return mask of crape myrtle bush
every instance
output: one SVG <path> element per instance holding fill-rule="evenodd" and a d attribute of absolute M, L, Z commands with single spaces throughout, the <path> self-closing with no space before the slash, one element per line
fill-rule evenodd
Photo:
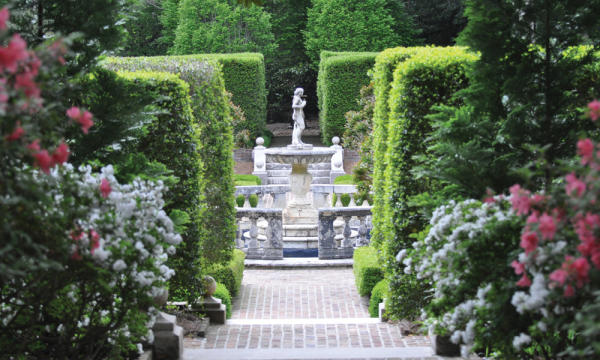
<path fill-rule="evenodd" d="M 245 115 L 246 121 L 242 123 L 235 129 L 236 133 L 246 129 L 250 132 L 249 138 L 253 139 L 262 135 L 266 128 L 266 105 L 265 72 L 264 58 L 262 54 L 256 53 L 237 53 L 235 54 L 202 54 L 175 56 L 142 57 L 122 58 L 108 58 L 105 63 L 110 69 L 143 70 L 145 65 L 152 66 L 152 69 L 178 73 L 172 66 L 185 66 L 189 71 L 197 67 L 192 64 L 198 64 L 198 67 L 206 68 L 208 63 L 219 62 L 226 90 L 232 94 L 232 102 L 240 107 Z M 192 85 L 199 80 L 191 80 L 197 77 L 202 78 L 201 74 L 194 75 L 190 74 L 181 77 Z M 170 63 L 169 67 L 161 67 L 160 63 Z M 204 69 L 203 73 L 207 76 L 210 72 Z M 167 71 L 170 67 L 173 71 Z"/>
<path fill-rule="evenodd" d="M 211 265 L 206 270 L 207 275 L 211 276 L 219 283 L 223 284 L 228 290 L 231 296 L 236 296 L 240 290 L 243 277 L 245 254 L 244 252 L 238 249 L 234 249 L 232 261 L 224 265 L 223 264 Z"/>
<path fill-rule="evenodd" d="M 59 86 L 54 78 L 64 70 L 65 47 L 60 40 L 31 52 L 17 33 L 9 41 L 5 26 L 10 13 L 4 8 L 0 12 L 0 71 L 2 90 L 0 98 L 0 207 L 0 251 L 3 255 L 0 261 L 0 347 L 7 358 L 78 358 L 82 356 L 90 359 L 137 358 L 143 339 L 152 342 L 152 333 L 147 331 L 154 318 L 153 297 L 159 294 L 173 271 L 165 263 L 169 254 L 173 254 L 181 238 L 174 230 L 174 225 L 163 210 L 163 184 L 137 180 L 127 185 L 118 184 L 111 166 L 104 167 L 100 174 L 92 174 L 90 166 L 75 170 L 68 162 L 70 147 L 61 139 L 66 128 L 77 126 L 86 134 L 94 124 L 93 114 L 77 107 L 71 107 L 64 114 L 64 105 L 43 99 L 42 93 Z"/>
<path fill-rule="evenodd" d="M 169 57 L 108 58 L 103 65 L 110 69 L 132 71 L 146 70 L 166 72 L 178 74 L 180 78 L 189 84 L 193 112 L 200 141 L 197 151 L 202 160 L 200 173 L 201 185 L 201 202 L 202 206 L 198 209 L 201 227 L 199 228 L 200 254 L 208 263 L 225 263 L 231 259 L 235 236 L 235 213 L 233 171 L 233 140 L 230 110 L 228 100 L 220 70 L 221 66 L 213 60 L 204 60 L 200 57 L 188 56 Z"/>
<path fill-rule="evenodd" d="M 600 160 L 598 143 L 588 138 L 578 140 L 576 161 L 567 161 L 541 168 L 550 172 L 554 180 L 543 192 L 533 193 L 516 184 L 510 188 L 510 196 L 487 197 L 483 203 L 472 200 L 442 206 L 435 211 L 428 234 L 414 244 L 414 250 L 400 252 L 397 257 L 407 265 L 406 271 L 416 272 L 418 277 L 433 284 L 435 299 L 426 307 L 427 322 L 439 333 L 450 335 L 453 342 L 463 344 L 464 356 L 470 350 L 485 350 L 503 358 L 594 358 L 600 349 L 597 299 L 600 276 L 600 242 L 598 235 L 600 220 L 597 198 L 599 187 Z M 588 105 L 591 119 L 596 122 L 600 116 L 600 102 L 594 101 Z"/>
<path fill-rule="evenodd" d="M 385 260 L 386 274 L 390 282 L 390 315 L 400 317 L 413 317 L 417 315 L 414 311 L 414 305 L 421 301 L 423 287 L 415 279 L 405 275 L 394 258 L 399 250 L 409 247 L 412 242 L 411 235 L 419 232 L 424 228 L 426 220 L 419 203 L 413 200 L 414 196 L 429 192 L 434 193 L 439 186 L 434 180 L 424 177 L 416 178 L 411 172 L 415 164 L 414 156 L 425 153 L 425 139 L 432 130 L 428 116 L 433 105 L 443 103 L 452 103 L 455 92 L 466 87 L 467 81 L 465 74 L 467 67 L 476 60 L 476 56 L 466 52 L 464 48 L 453 47 L 441 48 L 432 47 L 419 50 L 404 62 L 399 63 L 395 71 L 389 98 L 388 144 L 386 148 L 385 193 L 376 193 L 375 197 L 383 197 L 384 211 L 383 227 L 384 241 L 381 248 Z"/>
<path fill-rule="evenodd" d="M 325 51 L 321 53 L 317 85 L 318 100 L 320 113 L 320 124 L 322 136 L 322 141 L 326 144 L 331 144 L 331 137 L 343 135 L 346 121 L 344 114 L 351 110 L 359 110 L 360 106 L 356 103 L 362 87 L 369 84 L 370 80 L 368 72 L 373 66 L 377 53 L 356 53 L 348 52 L 340 53 Z"/>
<path fill-rule="evenodd" d="M 356 249 L 353 256 L 354 262 L 353 267 L 357 289 L 361 296 L 369 295 L 374 286 L 381 280 L 383 279 L 383 272 L 377 258 L 377 251 L 371 247 L 361 247 Z"/>

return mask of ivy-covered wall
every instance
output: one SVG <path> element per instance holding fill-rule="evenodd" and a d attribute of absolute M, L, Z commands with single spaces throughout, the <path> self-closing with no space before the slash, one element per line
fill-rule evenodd
<path fill-rule="evenodd" d="M 235 218 L 233 171 L 233 146 L 232 123 L 229 104 L 219 63 L 214 60 L 203 60 L 186 57 L 148 57 L 146 58 L 113 58 L 103 65 L 114 70 L 124 70 L 133 71 L 146 70 L 161 71 L 178 74 L 180 78 L 189 84 L 193 111 L 199 139 L 197 150 L 201 160 L 200 176 L 201 182 L 201 206 L 196 210 L 200 219 L 199 237 L 200 241 L 200 254 L 208 264 L 226 263 L 231 259 L 234 246 L 236 224 Z"/>
<path fill-rule="evenodd" d="M 360 107 L 357 102 L 362 87 L 369 84 L 370 79 L 368 72 L 373 67 L 377 53 L 373 52 L 338 52 L 322 51 L 317 84 L 317 91 L 320 116 L 319 122 L 322 140 L 325 144 L 330 144 L 333 136 L 343 136 L 346 120 L 344 114 L 352 110 L 357 111 Z"/>
<path fill-rule="evenodd" d="M 194 67 L 196 63 L 214 62 L 219 62 L 226 90 L 232 94 L 232 101 L 242 109 L 246 119 L 245 123 L 237 125 L 241 128 L 236 130 L 248 129 L 252 139 L 263 135 L 266 128 L 266 108 L 265 67 L 263 54 L 257 53 L 235 53 L 233 54 L 201 54 L 174 56 L 107 58 L 104 63 L 108 66 L 123 66 L 141 68 L 141 65 L 150 63 L 156 65 L 163 63 L 171 63 L 184 64 L 188 67 Z"/>
<path fill-rule="evenodd" d="M 433 113 L 432 106 L 440 104 L 453 105 L 453 94 L 467 86 L 466 68 L 477 60 L 477 56 L 460 47 L 428 47 L 418 49 L 408 58 L 396 66 L 387 100 L 388 104 L 387 144 L 385 154 L 384 186 L 375 195 L 379 205 L 383 203 L 383 221 L 379 221 L 375 226 L 380 226 L 379 233 L 383 235 L 381 247 L 387 278 L 390 282 L 390 311 L 393 316 L 400 318 L 415 318 L 418 314 L 419 302 L 423 301 L 423 285 L 412 275 L 404 273 L 403 266 L 396 261 L 395 257 L 399 250 L 409 248 L 414 240 L 412 236 L 424 229 L 427 221 L 416 206 L 411 201 L 413 196 L 432 190 L 435 181 L 427 178 L 416 178 L 412 172 L 415 165 L 415 156 L 425 154 L 426 148 L 426 138 L 432 129 L 428 115 Z"/>

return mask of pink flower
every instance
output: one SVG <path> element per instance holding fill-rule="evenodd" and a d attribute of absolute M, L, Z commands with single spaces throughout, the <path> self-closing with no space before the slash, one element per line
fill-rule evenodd
<path fill-rule="evenodd" d="M 591 259 L 591 260 L 594 265 L 597 269 L 600 269 L 600 249 L 596 249 L 592 252 Z"/>
<path fill-rule="evenodd" d="M 577 280 L 583 282 L 587 281 L 590 268 L 589 264 L 586 258 L 582 257 L 581 257 L 577 259 L 571 264 L 571 268 L 573 269 L 576 276 Z"/>
<path fill-rule="evenodd" d="M 518 275 L 524 274 L 525 270 L 525 265 L 515 260 L 511 263 L 511 267 L 513 267 L 515 274 Z"/>
<path fill-rule="evenodd" d="M 34 151 L 40 151 L 40 147 L 39 143 L 40 141 L 41 140 L 37 139 L 35 140 L 27 146 L 28 149 Z"/>
<path fill-rule="evenodd" d="M 531 285 L 531 281 L 528 277 L 527 274 L 523 274 L 521 278 L 516 284 L 517 286 L 522 287 L 528 287 Z"/>
<path fill-rule="evenodd" d="M 600 116 L 600 103 L 598 100 L 594 100 L 589 103 L 588 102 L 589 115 L 592 121 L 596 121 Z"/>
<path fill-rule="evenodd" d="M 79 261 L 82 260 L 82 256 L 79 254 L 78 250 L 76 250 L 72 253 L 71 258 L 71 259 Z"/>
<path fill-rule="evenodd" d="M 578 150 L 578 154 L 582 157 L 581 162 L 583 164 L 589 163 L 592 160 L 594 151 L 594 145 L 592 141 L 588 138 L 581 140 L 578 141 L 577 146 Z"/>
<path fill-rule="evenodd" d="M 41 91 L 37 86 L 37 85 L 33 80 L 33 74 L 31 73 L 16 74 L 15 87 L 18 90 L 23 90 L 26 96 L 32 98 L 39 98 Z"/>
<path fill-rule="evenodd" d="M 74 120 L 77 120 L 80 116 L 80 109 L 76 107 L 71 107 L 66 111 L 66 115 L 70 118 Z"/>
<path fill-rule="evenodd" d="M 109 181 L 105 178 L 103 178 L 100 185 L 100 190 L 103 197 L 106 198 L 108 197 L 112 190 Z"/>
<path fill-rule="evenodd" d="M 90 229 L 91 245 L 91 254 L 94 254 L 95 250 L 100 247 L 99 239 L 100 237 L 98 233 L 93 229 L 91 231 Z"/>
<path fill-rule="evenodd" d="M 55 150 L 52 156 L 54 164 L 62 164 L 66 162 L 67 161 L 70 154 L 68 146 L 63 142 L 55 149 Z"/>
<path fill-rule="evenodd" d="M 511 201 L 513 209 L 516 210 L 518 215 L 524 215 L 528 213 L 530 209 L 530 201 L 529 196 L 530 192 L 521 188 L 519 184 L 514 184 L 509 190 L 512 195 Z"/>
<path fill-rule="evenodd" d="M 539 229 L 542 235 L 542 238 L 547 239 L 553 239 L 554 236 L 556 231 L 556 225 L 554 221 L 554 218 L 550 216 L 546 213 L 545 213 L 540 217 L 539 222 L 540 222 L 539 226 Z"/>
<path fill-rule="evenodd" d="M 572 195 L 572 194 L 575 189 L 575 192 L 576 196 L 580 197 L 583 193 L 585 191 L 586 187 L 585 183 L 578 179 L 574 173 L 571 173 L 566 176 L 567 185 L 566 183 L 566 192 L 568 195 Z"/>
<path fill-rule="evenodd" d="M 21 126 L 20 121 L 17 121 L 15 130 L 9 135 L 8 135 L 4 138 L 8 141 L 15 141 L 19 139 L 25 132 L 23 128 Z"/>
<path fill-rule="evenodd" d="M 19 34 L 14 34 L 12 38 L 7 47 L 0 47 L 0 71 L 7 71 L 10 73 L 14 73 L 17 71 L 19 62 L 28 58 L 29 54 L 26 48 L 27 44 L 21 37 Z"/>
<path fill-rule="evenodd" d="M 561 269 L 557 269 L 550 274 L 549 277 L 550 280 L 557 283 L 558 285 L 563 286 L 566 281 L 568 277 L 568 273 L 565 270 Z"/>
<path fill-rule="evenodd" d="M 72 231 L 70 234 L 70 236 L 74 242 L 76 242 L 80 240 L 83 236 L 84 235 L 82 231 L 80 230 L 77 231 L 79 232 Z"/>
<path fill-rule="evenodd" d="M 78 121 L 80 123 L 82 130 L 84 134 L 87 134 L 90 127 L 92 127 L 94 123 L 92 120 L 92 115 L 89 111 L 85 111 L 81 116 Z"/>
<path fill-rule="evenodd" d="M 529 216 L 526 221 L 527 224 L 537 223 L 539 220 L 538 215 L 539 217 L 539 212 L 536 210 L 534 210 Z"/>
<path fill-rule="evenodd" d="M 526 254 L 528 254 L 536 249 L 538 245 L 538 238 L 536 233 L 534 232 L 529 231 L 522 234 L 521 239 L 520 246 L 525 250 Z"/>
<path fill-rule="evenodd" d="M 7 27 L 6 23 L 9 19 L 10 15 L 9 10 L 5 7 L 0 10 L 0 30 L 5 30 Z"/>
<path fill-rule="evenodd" d="M 574 295 L 574 289 L 571 285 L 567 285 L 564 290 L 564 297 L 570 297 Z"/>
<path fill-rule="evenodd" d="M 48 154 L 47 150 L 42 150 L 33 155 L 36 161 L 36 165 L 45 173 L 48 174 L 50 170 L 50 169 L 53 165 L 52 157 Z"/>

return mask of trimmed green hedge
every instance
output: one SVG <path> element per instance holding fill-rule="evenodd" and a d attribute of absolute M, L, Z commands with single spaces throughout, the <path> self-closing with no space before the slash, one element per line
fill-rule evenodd
<path fill-rule="evenodd" d="M 248 129 L 252 140 L 263 135 L 266 129 L 266 108 L 265 67 L 263 54 L 258 53 L 237 53 L 233 54 L 203 54 L 172 56 L 107 58 L 104 63 L 109 67 L 126 68 L 140 64 L 139 68 L 143 69 L 143 64 L 150 63 L 156 65 L 165 62 L 176 62 L 187 67 L 194 67 L 198 64 L 216 62 L 220 64 L 226 90 L 232 94 L 232 101 L 242 109 L 246 119 L 245 124 L 239 124 L 241 129 Z"/>
<path fill-rule="evenodd" d="M 347 175 L 342 175 L 335 178 L 334 180 L 334 184 L 344 185 L 352 185 L 354 184 L 354 180 L 353 175 L 349 174 L 345 174 Z"/>
<path fill-rule="evenodd" d="M 178 179 L 177 183 L 170 187 L 164 198 L 168 206 L 167 211 L 178 210 L 186 212 L 190 220 L 185 231 L 182 235 L 183 240 L 175 255 L 169 257 L 169 265 L 175 270 L 175 274 L 170 280 L 169 285 L 171 296 L 175 299 L 183 299 L 194 300 L 200 293 L 201 286 L 199 251 L 200 228 L 202 227 L 202 219 L 196 210 L 201 205 L 202 191 L 200 179 L 201 169 L 200 155 L 197 151 L 199 144 L 199 134 L 192 111 L 189 85 L 176 75 L 162 72 L 119 72 L 119 77 L 128 81 L 129 93 L 142 97 L 155 99 L 153 104 L 158 110 L 150 123 L 145 126 L 145 136 L 138 140 L 138 151 L 144 154 L 149 160 L 161 162 L 167 166 Z"/>
<path fill-rule="evenodd" d="M 355 279 L 358 292 L 362 296 L 370 295 L 373 288 L 377 283 L 383 279 L 383 271 L 378 260 L 377 251 L 371 247 L 359 247 L 354 251 L 353 260 L 353 270 L 355 275 Z"/>
<path fill-rule="evenodd" d="M 399 64 L 394 72 L 392 85 L 388 101 L 389 109 L 388 138 L 385 158 L 386 164 L 384 193 L 379 192 L 376 196 L 384 205 L 383 231 L 385 242 L 382 248 L 386 266 L 386 276 L 390 281 L 390 298 L 388 311 L 391 316 L 402 318 L 415 318 L 420 311 L 419 304 L 423 303 L 425 286 L 412 275 L 404 274 L 403 265 L 396 262 L 395 257 L 399 250 L 410 248 L 414 240 L 413 235 L 423 230 L 427 223 L 416 205 L 411 205 L 411 197 L 435 189 L 435 180 L 426 178 L 417 178 L 411 173 L 416 163 L 413 157 L 425 154 L 426 144 L 424 140 L 432 130 L 428 116 L 432 112 L 431 107 L 438 104 L 459 105 L 453 96 L 457 91 L 467 87 L 466 69 L 477 60 L 477 56 L 460 47 L 432 48 L 422 48 L 416 52 L 407 60 Z"/>
<path fill-rule="evenodd" d="M 189 256 L 201 255 L 208 263 L 226 263 L 231 259 L 234 246 L 236 229 L 233 172 L 233 146 L 232 121 L 228 96 L 226 94 L 223 78 L 220 71 L 221 65 L 214 60 L 203 60 L 199 57 L 173 57 L 110 58 L 102 65 L 114 70 L 138 71 L 143 70 L 162 71 L 178 75 L 183 80 L 189 84 L 195 123 L 200 141 L 196 149 L 201 158 L 201 174 L 202 193 L 201 206 L 196 208 L 201 219 L 198 238 L 201 242 L 201 250 Z M 178 155 L 174 155 L 171 160 L 175 160 Z M 176 143 L 170 145 L 177 146 L 182 144 Z"/>
<path fill-rule="evenodd" d="M 245 174 L 234 174 L 234 178 L 235 186 L 244 186 L 261 185 L 262 183 L 261 179 L 258 176 Z"/>
<path fill-rule="evenodd" d="M 218 282 L 223 284 L 229 291 L 232 296 L 236 296 L 240 289 L 243 277 L 245 254 L 244 252 L 238 249 L 234 249 L 232 261 L 225 265 L 217 264 L 219 265 L 213 265 L 206 270 L 206 274 L 211 276 Z"/>
<path fill-rule="evenodd" d="M 322 141 L 330 146 L 332 137 L 343 135 L 346 121 L 345 116 L 346 112 L 361 109 L 356 100 L 360 97 L 360 89 L 369 83 L 370 79 L 368 73 L 373 66 L 378 53 L 372 52 L 349 52 L 339 53 L 324 51 L 321 55 L 317 85 L 318 100 L 320 115 L 320 122 Z"/>
<path fill-rule="evenodd" d="M 379 315 L 379 303 L 383 302 L 387 298 L 388 288 L 389 285 L 387 280 L 383 279 L 378 282 L 372 290 L 371 295 L 369 302 L 369 313 L 371 317 L 377 318 Z"/>
<path fill-rule="evenodd" d="M 227 319 L 231 318 L 232 309 L 232 300 L 231 295 L 227 288 L 223 283 L 217 282 L 216 285 L 216 289 L 214 294 L 212 296 L 218 299 L 221 299 L 222 303 L 226 306 L 226 317 Z"/>
<path fill-rule="evenodd" d="M 398 64 L 406 60 L 421 48 L 416 47 L 412 48 L 399 47 L 384 50 L 376 57 L 373 74 L 375 101 L 373 120 L 373 139 L 372 143 L 373 159 L 373 188 L 372 190 L 374 194 L 382 194 L 384 190 L 385 179 L 384 175 L 386 164 L 385 154 L 387 147 L 387 131 L 389 116 L 389 106 L 388 101 L 394 70 Z M 371 244 L 378 248 L 383 241 L 383 228 L 384 210 L 383 197 L 374 196 L 372 214 L 373 228 L 371 238 Z"/>

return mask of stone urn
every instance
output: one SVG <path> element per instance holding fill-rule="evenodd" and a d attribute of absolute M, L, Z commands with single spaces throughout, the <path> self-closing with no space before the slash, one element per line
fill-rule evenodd
<path fill-rule="evenodd" d="M 155 295 L 153 299 L 158 308 L 159 308 L 166 304 L 168 297 L 169 293 L 168 288 L 161 288 L 157 294 L 158 295 Z"/>
<path fill-rule="evenodd" d="M 213 296 L 216 290 L 216 282 L 214 278 L 211 276 L 207 275 L 203 277 L 204 293 L 204 298 L 208 298 Z"/>

